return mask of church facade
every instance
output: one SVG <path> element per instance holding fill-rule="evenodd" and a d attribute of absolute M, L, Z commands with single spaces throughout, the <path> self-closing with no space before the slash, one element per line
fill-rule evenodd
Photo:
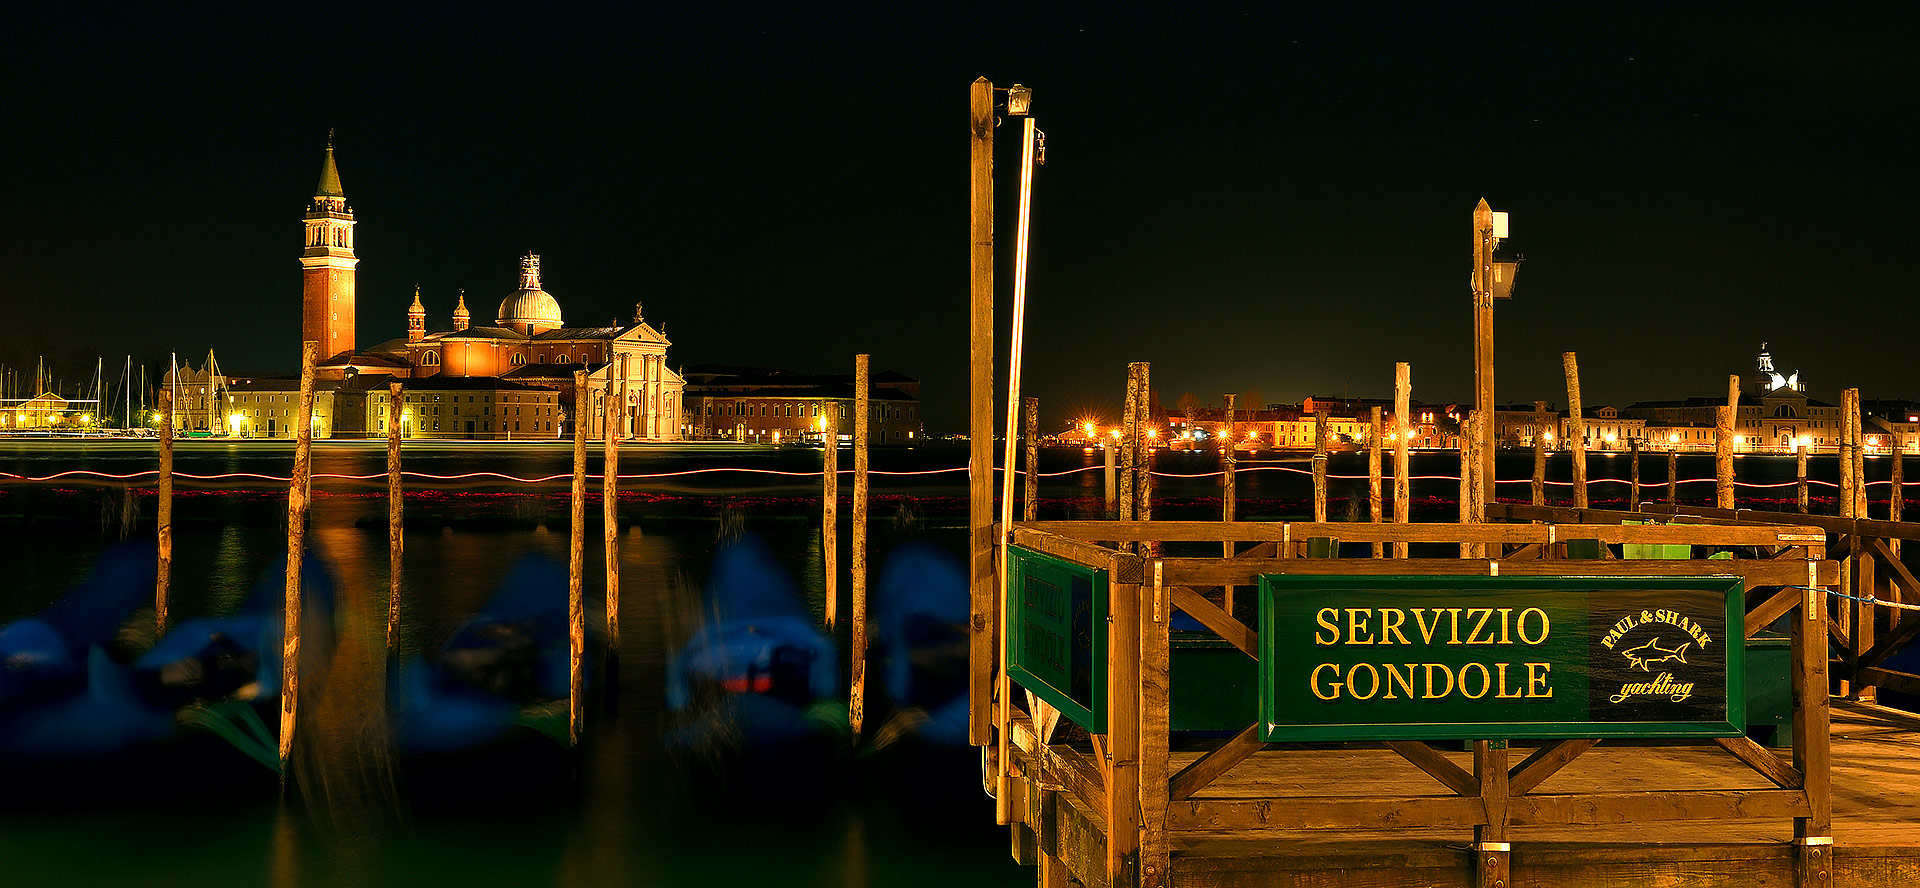
<path fill-rule="evenodd" d="M 602 437 L 610 410 L 619 435 L 631 440 L 670 441 L 681 439 L 683 379 L 667 365 L 665 328 L 646 322 L 636 301 L 631 319 L 604 326 L 566 326 L 559 301 L 542 287 L 540 256 L 530 253 L 520 258 L 518 286 L 505 294 L 491 323 L 474 324 L 462 290 L 445 331 L 429 332 L 419 286 L 407 311 L 407 335 L 361 349 L 356 342 L 357 262 L 352 208 L 346 203 L 330 138 L 320 178 L 305 215 L 302 253 L 302 339 L 320 344 L 316 374 L 325 388 L 342 393 L 379 391 L 379 398 L 334 396 L 330 430 L 342 436 L 384 431 L 384 398 L 388 380 L 401 381 L 408 404 L 451 404 L 453 398 L 469 409 L 446 424 L 409 422 L 408 437 L 532 438 L 535 424 L 547 438 L 569 435 L 574 415 L 587 419 L 589 436 Z M 522 393 L 528 388 L 555 392 L 562 423 L 535 423 L 524 411 L 534 407 Z M 588 372 L 586 402 L 576 405 L 575 371 Z M 227 399 L 241 412 L 253 404 L 240 404 L 251 393 L 235 389 Z M 252 400 L 275 398 L 281 393 L 263 387 Z M 342 415 L 364 401 L 366 417 Z M 259 428 L 243 416 L 235 425 Z"/>

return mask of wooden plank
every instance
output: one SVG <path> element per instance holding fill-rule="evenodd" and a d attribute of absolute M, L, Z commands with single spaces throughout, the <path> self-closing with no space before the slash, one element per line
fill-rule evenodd
<path fill-rule="evenodd" d="M 1754 524 L 1795 525 L 1816 528 L 1830 534 L 1851 534 L 1888 539 L 1912 540 L 1920 538 L 1920 523 L 1900 522 L 1872 519 L 1856 519 L 1834 516 L 1745 509 L 1727 510 L 1645 504 L 1642 510 L 1649 513 L 1680 515 L 1705 519 L 1727 519 Z"/>
<path fill-rule="evenodd" d="M 1763 602 L 1748 609 L 1745 619 L 1744 637 L 1750 638 L 1781 617 L 1792 611 L 1801 604 L 1804 598 L 1804 591 L 1796 588 L 1785 588 L 1779 590 Z"/>
<path fill-rule="evenodd" d="M 1387 741 L 1386 746 L 1461 796 L 1478 796 L 1481 791 L 1480 780 L 1460 767 L 1425 743 L 1418 741 Z"/>
<path fill-rule="evenodd" d="M 1811 811 L 1805 794 L 1799 790 L 1763 789 L 1759 790 L 1711 790 L 1664 792 L 1587 793 L 1560 795 L 1534 794 L 1512 798 L 1509 809 L 1514 825 L 1577 824 L 1639 824 L 1653 821 L 1758 819 L 1806 816 Z"/>
<path fill-rule="evenodd" d="M 1804 776 L 1772 751 L 1743 736 L 1730 738 L 1716 738 L 1715 743 L 1780 787 L 1787 789 L 1798 789 L 1804 786 Z"/>
<path fill-rule="evenodd" d="M 1135 885 L 1139 871 L 1140 829 L 1140 714 L 1138 706 L 1140 689 L 1141 591 L 1139 584 L 1111 584 L 1109 599 L 1110 638 L 1107 654 L 1108 731 L 1107 739 L 1110 758 L 1106 818 L 1109 827 L 1105 871 L 1110 884 Z"/>
<path fill-rule="evenodd" d="M 1091 810 L 1104 812 L 1107 807 L 1107 794 L 1100 767 L 1085 754 L 1066 746 L 1050 745 L 1040 748 L 1036 756 L 1042 765 L 1042 773 L 1047 780 L 1061 786 Z"/>
<path fill-rule="evenodd" d="M 1259 655 L 1257 634 L 1243 623 L 1229 615 L 1192 588 L 1185 586 L 1170 586 L 1172 604 L 1242 651 L 1257 659 Z"/>
<path fill-rule="evenodd" d="M 1860 669 L 1861 676 L 1879 687 L 1911 695 L 1920 695 L 1920 675 L 1876 667 Z"/>
<path fill-rule="evenodd" d="M 1110 559 L 1116 554 L 1116 550 L 1091 541 L 1085 537 L 1064 535 L 1046 526 L 1071 522 L 1016 522 L 1012 530 L 1012 543 L 1099 570 L 1107 567 Z"/>
<path fill-rule="evenodd" d="M 1169 780 L 1170 799 L 1176 801 L 1187 799 L 1249 757 L 1264 748 L 1265 744 L 1258 739 L 1259 725 L 1255 724 L 1244 729 L 1217 747 L 1190 763 Z"/>
<path fill-rule="evenodd" d="M 1400 560 L 1344 559 L 1274 559 L 1236 560 L 1165 558 L 1167 582 L 1199 586 L 1254 583 L 1261 574 L 1376 576 L 1408 575 L 1491 576 L 1496 563 L 1501 576 L 1611 576 L 1632 577 L 1741 576 L 1750 587 L 1806 584 L 1809 564 L 1815 565 L 1819 585 L 1836 583 L 1838 567 L 1836 562 L 1784 562 L 1751 560 L 1621 561 L 1491 561 L 1479 559 L 1406 559 Z"/>
<path fill-rule="evenodd" d="M 1166 825 L 1166 814 L 1169 803 L 1170 675 L 1170 624 L 1173 607 L 1166 597 L 1166 587 L 1156 579 L 1152 584 L 1139 586 L 1139 644 L 1138 740 L 1139 876 L 1140 888 L 1164 888 L 1168 876 L 1171 847 Z"/>
<path fill-rule="evenodd" d="M 1515 795 L 1523 795 L 1530 792 L 1536 787 L 1597 744 L 1600 740 L 1589 738 L 1563 740 L 1537 750 L 1510 771 L 1508 783 L 1510 792 Z"/>
<path fill-rule="evenodd" d="M 1485 808 L 1479 797 L 1443 796 L 1403 798 L 1347 797 L 1289 797 L 1282 799 L 1187 799 L 1170 805 L 1169 828 L 1175 830 L 1313 829 L 1438 828 L 1467 828 L 1485 821 Z"/>

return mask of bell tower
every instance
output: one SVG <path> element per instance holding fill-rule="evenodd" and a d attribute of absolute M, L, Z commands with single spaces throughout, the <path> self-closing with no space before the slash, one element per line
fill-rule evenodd
<path fill-rule="evenodd" d="M 344 197 L 336 165 L 330 131 L 319 183 L 305 214 L 303 250 L 300 257 L 303 279 L 302 340 L 318 341 L 321 360 L 355 351 L 355 289 L 354 216 Z"/>

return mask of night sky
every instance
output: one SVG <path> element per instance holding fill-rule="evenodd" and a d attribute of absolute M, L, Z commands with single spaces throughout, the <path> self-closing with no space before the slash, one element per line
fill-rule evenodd
<path fill-rule="evenodd" d="M 1857 384 L 1867 397 L 1920 397 L 1920 362 L 1912 354 L 1917 7 L 1742 4 L 1309 5 L 1193 13 L 1179 4 L 973 5 L 965 17 L 899 4 L 856 12 L 819 5 L 636 4 L 626 13 L 549 12 L 550 6 L 440 6 L 427 13 L 329 3 L 198 11 L 176 3 L 120 12 L 74 3 L 10 9 L 0 44 L 6 209 L 0 361 L 17 368 L 43 354 L 62 368 L 214 349 L 228 371 L 291 372 L 297 359 L 300 225 L 332 126 L 344 189 L 357 214 L 359 346 L 402 335 L 414 283 L 423 285 L 430 329 L 447 329 L 457 287 L 481 321 L 515 285 L 519 254 L 534 250 L 570 324 L 606 324 L 640 301 L 674 341 L 670 363 L 728 362 L 850 373 L 855 352 L 922 379 L 929 432 L 963 431 L 967 356 L 967 86 L 976 76 L 1031 86 L 1049 154 L 1036 184 L 1026 376 L 1050 429 L 1086 412 L 1115 415 L 1128 361 L 1151 360 L 1159 400 L 1255 390 L 1269 403 L 1315 394 L 1390 395 L 1394 361 L 1412 362 L 1416 399 L 1470 396 L 1470 210 L 1481 196 L 1512 215 L 1513 247 L 1526 254 L 1515 299 L 1497 308 L 1500 400 L 1564 402 L 1559 353 L 1579 351 L 1588 405 L 1714 394 L 1769 341 L 1782 371 L 1800 370 L 1818 399 Z M 1002 330 L 1009 320 L 1018 127 L 999 137 Z"/>

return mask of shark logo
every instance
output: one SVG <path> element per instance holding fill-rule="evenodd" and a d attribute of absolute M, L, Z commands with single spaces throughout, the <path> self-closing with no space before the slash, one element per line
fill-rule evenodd
<path fill-rule="evenodd" d="M 1660 638 L 1656 637 L 1643 645 L 1623 651 L 1622 655 L 1627 658 L 1630 668 L 1640 668 L 1644 671 L 1651 671 L 1649 665 L 1671 661 L 1677 661 L 1683 664 L 1687 663 L 1685 653 L 1692 643 L 1684 643 L 1673 649 L 1659 647 Z"/>

